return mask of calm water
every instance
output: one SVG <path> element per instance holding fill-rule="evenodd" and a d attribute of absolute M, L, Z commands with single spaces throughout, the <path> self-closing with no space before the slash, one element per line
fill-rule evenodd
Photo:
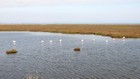
<path fill-rule="evenodd" d="M 140 39 L 118 39 L 112 40 L 112 38 L 108 37 L 99 36 L 93 35 L 84 35 L 58 34 L 54 33 L 32 32 L 0 32 L 0 79 L 23 79 L 27 77 L 28 76 L 37 74 L 37 75 L 41 77 L 41 79 L 140 79 Z M 13 47 L 17 49 L 18 53 L 16 54 L 8 55 L 4 52 L 9 49 L 12 49 Z M 76 52 L 72 50 L 76 47 L 80 47 L 82 51 L 78 52 Z M 16 45 L 14 47 L 12 41 L 14 40 L 16 41 Z M 43 43 L 41 43 L 41 39 L 42 40 L 46 41 Z M 83 43 L 82 44 L 81 39 L 84 39 Z M 62 38 L 62 42 L 58 41 Z M 52 43 L 48 42 L 52 39 Z M 105 41 L 108 40 L 108 43 Z"/>

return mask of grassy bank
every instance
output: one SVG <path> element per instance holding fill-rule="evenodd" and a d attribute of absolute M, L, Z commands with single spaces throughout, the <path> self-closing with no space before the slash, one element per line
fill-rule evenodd
<path fill-rule="evenodd" d="M 0 31 L 35 31 L 50 32 L 62 33 L 77 34 L 93 34 L 106 36 L 110 36 L 114 38 L 122 38 L 124 36 L 127 38 L 140 38 L 140 25 L 0 25 Z"/>

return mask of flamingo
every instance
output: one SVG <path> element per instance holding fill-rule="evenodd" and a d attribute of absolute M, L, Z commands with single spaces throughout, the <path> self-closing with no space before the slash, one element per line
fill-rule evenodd
<path fill-rule="evenodd" d="M 16 45 L 16 41 L 14 39 L 13 41 L 13 45 Z"/>

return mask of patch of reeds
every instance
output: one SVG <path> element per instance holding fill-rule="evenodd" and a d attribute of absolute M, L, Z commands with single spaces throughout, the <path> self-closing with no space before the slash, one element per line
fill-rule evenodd
<path fill-rule="evenodd" d="M 12 50 L 8 50 L 7 49 L 6 54 L 13 54 L 17 53 L 17 50 L 15 49 L 10 49 Z"/>
<path fill-rule="evenodd" d="M 74 51 L 80 51 L 80 48 L 74 48 Z"/>

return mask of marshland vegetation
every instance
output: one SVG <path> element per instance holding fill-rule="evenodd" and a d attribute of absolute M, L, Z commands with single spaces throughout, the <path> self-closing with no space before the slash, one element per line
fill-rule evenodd
<path fill-rule="evenodd" d="M 99 25 L 93 24 L 74 24 L 76 25 L 72 24 L 61 24 L 63 25 L 59 24 L 55 25 L 56 24 L 44 25 L 26 25 L 22 24 L 24 25 L 0 25 L 0 31 L 27 31 L 42 32 L 49 32 L 60 33 L 75 34 L 93 34 L 98 35 L 109 36 L 115 38 L 120 38 L 124 37 L 129 38 L 140 38 L 140 25 L 110 25 L 112 24 L 108 25 L 98 24 Z"/>

